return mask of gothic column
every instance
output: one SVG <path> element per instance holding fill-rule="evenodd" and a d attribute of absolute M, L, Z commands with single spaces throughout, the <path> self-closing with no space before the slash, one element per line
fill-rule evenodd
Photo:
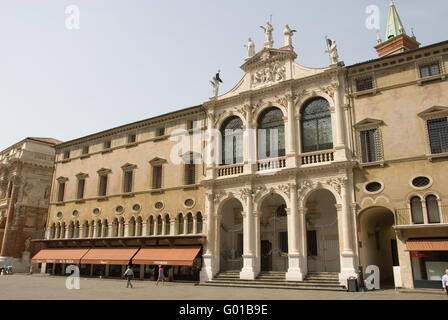
<path fill-rule="evenodd" d="M 213 269 L 214 265 L 214 245 L 215 239 L 213 230 L 215 217 L 214 216 L 215 212 L 214 207 L 214 192 L 209 192 L 211 193 L 206 193 L 205 202 L 205 210 L 203 218 L 203 227 L 206 238 L 203 250 L 203 266 L 200 273 L 200 281 L 202 282 L 212 280 L 214 275 Z"/>
<path fill-rule="evenodd" d="M 144 236 L 148 235 L 148 231 L 149 227 L 147 222 L 142 222 L 142 236 Z"/>
<path fill-rule="evenodd" d="M 346 284 L 346 279 L 352 276 L 356 276 L 356 269 L 355 252 L 353 244 L 354 232 L 354 228 L 352 224 L 351 210 L 350 205 L 348 188 L 349 180 L 345 177 L 340 180 L 341 200 L 341 204 L 336 204 L 338 220 L 341 224 L 340 232 L 343 234 L 338 237 L 342 238 L 342 251 L 340 254 L 341 271 L 339 277 L 341 284 Z"/>
<path fill-rule="evenodd" d="M 129 223 L 125 223 L 124 226 L 124 237 L 128 237 L 129 235 Z M 162 233 L 163 235 L 163 230 Z"/>
<path fill-rule="evenodd" d="M 246 210 L 243 215 L 243 267 L 240 273 L 240 279 L 250 280 L 254 280 L 257 275 L 255 271 L 255 250 L 254 246 L 255 238 L 254 240 L 255 231 L 253 219 L 253 204 L 252 193 L 249 191 L 246 195 Z"/>
<path fill-rule="evenodd" d="M 296 146 L 296 123 L 294 106 L 293 95 L 291 94 L 286 94 L 287 106 L 287 112 L 288 116 L 286 137 L 287 137 L 286 153 L 287 159 L 287 167 L 297 167 Z"/>
<path fill-rule="evenodd" d="M 164 217 L 162 220 L 162 230 L 161 235 L 166 235 L 166 221 Z"/>
<path fill-rule="evenodd" d="M 303 281 L 303 275 L 301 269 L 300 261 L 301 253 L 299 247 L 299 238 L 301 237 L 302 233 L 300 229 L 298 213 L 297 190 L 296 184 L 290 184 L 290 204 L 287 210 L 287 219 L 288 241 L 288 260 L 289 264 L 287 273 L 286 274 L 286 280 L 293 281 Z"/>
<path fill-rule="evenodd" d="M 188 214 L 184 219 L 183 229 L 183 233 L 184 235 L 188 234 Z"/>

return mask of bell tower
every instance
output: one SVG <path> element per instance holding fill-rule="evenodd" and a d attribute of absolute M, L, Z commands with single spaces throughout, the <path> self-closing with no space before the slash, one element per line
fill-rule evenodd
<path fill-rule="evenodd" d="M 416 39 L 416 38 L 413 34 L 410 38 L 406 33 L 393 0 L 391 0 L 389 15 L 386 33 L 386 38 L 384 42 L 378 37 L 378 44 L 375 48 L 379 56 L 380 57 L 392 55 L 419 48 L 420 44 Z"/>

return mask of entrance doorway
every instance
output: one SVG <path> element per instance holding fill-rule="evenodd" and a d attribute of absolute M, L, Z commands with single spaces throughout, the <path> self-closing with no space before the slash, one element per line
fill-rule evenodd
<path fill-rule="evenodd" d="M 234 198 L 228 200 L 222 207 L 221 211 L 220 240 L 220 272 L 231 271 L 240 271 L 243 265 L 243 261 L 242 257 L 243 253 L 243 218 L 241 214 L 243 207 L 239 200 Z"/>
<path fill-rule="evenodd" d="M 288 267 L 287 215 L 286 212 L 286 204 L 283 198 L 277 194 L 271 194 L 264 199 L 261 205 L 260 232 L 260 263 L 261 271 L 275 271 L 286 272 Z"/>
<path fill-rule="evenodd" d="M 393 266 L 399 266 L 397 245 L 395 233 L 393 229 L 394 219 L 393 213 L 388 209 L 384 207 L 371 207 L 360 213 L 360 239 L 361 243 L 360 250 L 360 262 L 364 269 L 370 265 L 375 265 L 379 267 L 380 271 L 380 286 L 393 285 Z"/>
<path fill-rule="evenodd" d="M 308 272 L 340 272 L 340 256 L 337 211 L 335 206 L 336 200 L 332 193 L 327 190 L 315 190 L 309 197 L 306 203 L 307 212 L 306 215 L 307 239 L 307 250 Z"/>

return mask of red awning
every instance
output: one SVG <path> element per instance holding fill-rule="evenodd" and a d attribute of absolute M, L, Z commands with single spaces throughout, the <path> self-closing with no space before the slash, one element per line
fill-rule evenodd
<path fill-rule="evenodd" d="M 54 263 L 75 264 L 79 264 L 80 260 L 90 249 L 42 249 L 30 260 L 34 263 Z"/>
<path fill-rule="evenodd" d="M 103 249 L 95 248 L 89 250 L 85 256 L 83 256 L 80 263 L 83 264 L 110 264 L 125 265 L 129 263 L 132 258 L 139 249 L 137 248 L 105 248 Z"/>
<path fill-rule="evenodd" d="M 160 265 L 170 265 L 189 266 L 193 266 L 193 261 L 198 254 L 201 248 L 199 247 L 181 247 L 167 248 L 155 247 L 153 248 L 142 248 L 135 256 L 132 260 L 133 264 Z"/>
<path fill-rule="evenodd" d="M 406 241 L 406 249 L 409 251 L 448 251 L 448 240 L 426 239 L 424 240 L 410 240 Z"/>

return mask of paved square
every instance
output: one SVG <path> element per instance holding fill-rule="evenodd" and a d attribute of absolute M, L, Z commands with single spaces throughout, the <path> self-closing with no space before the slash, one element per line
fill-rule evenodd
<path fill-rule="evenodd" d="M 114 279 L 80 278 L 80 290 L 68 290 L 65 284 L 68 277 L 58 276 L 51 276 L 17 274 L 5 276 L 0 276 L 0 300 L 38 299 L 51 300 L 61 299 L 66 300 L 113 300 L 132 299 L 141 300 L 276 300 L 360 300 L 447 300 L 447 296 L 442 293 L 438 294 L 424 293 L 401 293 L 394 290 L 382 290 L 374 292 L 358 293 L 319 291 L 274 289 L 266 289 L 219 287 L 210 287 L 196 286 L 191 283 L 165 283 L 165 286 L 156 286 L 154 282 L 133 280 L 134 288 L 126 289 L 126 280 Z"/>

